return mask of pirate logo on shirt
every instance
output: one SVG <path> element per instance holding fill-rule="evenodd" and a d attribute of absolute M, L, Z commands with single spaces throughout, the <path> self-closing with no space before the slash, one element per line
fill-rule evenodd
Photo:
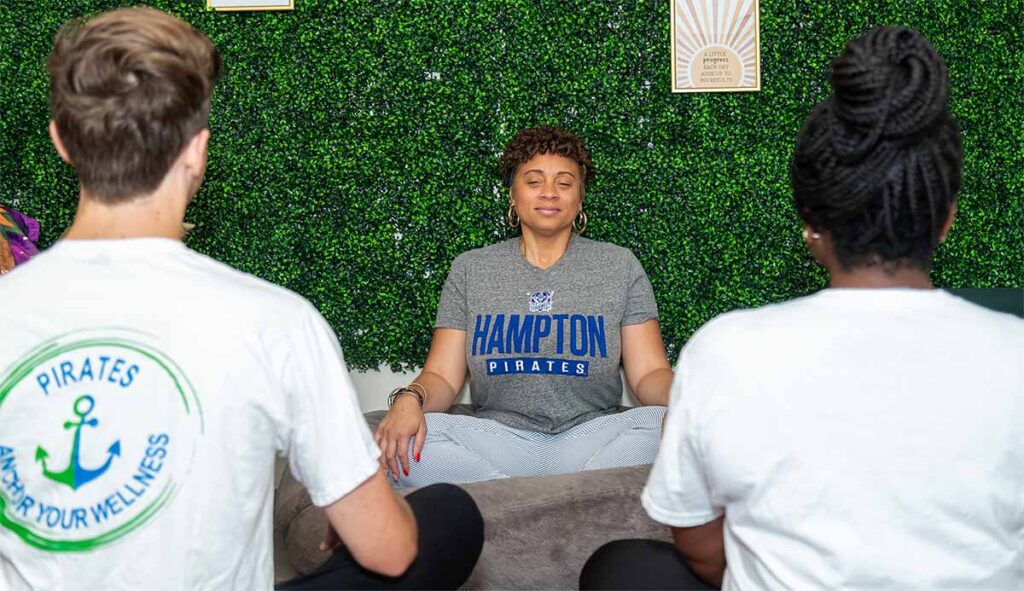
<path fill-rule="evenodd" d="M 189 380 L 173 360 L 156 348 L 151 337 L 131 330 L 80 331 L 51 339 L 32 350 L 0 376 L 0 525 L 38 549 L 57 552 L 84 551 L 110 543 L 147 524 L 172 498 L 188 474 L 203 427 L 202 408 Z"/>
<path fill-rule="evenodd" d="M 529 311 L 534 313 L 539 312 L 548 312 L 552 310 L 552 296 L 553 292 L 545 292 L 540 291 L 536 292 L 528 293 L 529 299 Z"/>

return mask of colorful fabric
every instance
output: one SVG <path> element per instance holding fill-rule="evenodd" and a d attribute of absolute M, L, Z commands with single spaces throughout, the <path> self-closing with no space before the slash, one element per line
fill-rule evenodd
<path fill-rule="evenodd" d="M 18 211 L 0 205 L 0 274 L 10 271 L 14 266 L 22 264 L 38 253 L 36 243 L 39 238 L 39 225 L 36 220 Z"/>

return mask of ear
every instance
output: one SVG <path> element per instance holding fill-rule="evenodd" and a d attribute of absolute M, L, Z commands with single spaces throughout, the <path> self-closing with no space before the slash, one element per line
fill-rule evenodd
<path fill-rule="evenodd" d="M 938 242 L 941 243 L 945 241 L 953 223 L 957 210 L 957 204 L 955 202 L 951 204 L 949 213 L 941 231 L 939 232 Z"/>
<path fill-rule="evenodd" d="M 808 250 L 814 259 L 820 264 L 831 271 L 834 261 L 834 255 L 832 251 L 831 237 L 828 233 L 822 230 L 815 230 L 813 226 L 805 223 L 803 227 L 803 240 Z"/>
<path fill-rule="evenodd" d="M 822 231 L 817 230 L 812 226 L 806 223 L 803 224 L 802 236 L 806 244 L 810 248 L 819 243 L 823 235 Z"/>
<path fill-rule="evenodd" d="M 194 135 L 186 145 L 182 152 L 180 159 L 186 171 L 198 176 L 202 176 L 205 171 L 207 156 L 208 142 L 210 133 L 208 129 L 204 128 Z"/>
<path fill-rule="evenodd" d="M 55 121 L 51 119 L 48 126 L 48 129 L 51 140 L 56 150 L 62 159 L 64 161 L 68 164 L 73 166 L 73 163 L 70 158 L 67 150 L 59 134 Z"/>

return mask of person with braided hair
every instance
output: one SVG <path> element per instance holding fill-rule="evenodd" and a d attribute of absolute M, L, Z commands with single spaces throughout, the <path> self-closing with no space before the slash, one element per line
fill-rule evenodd
<path fill-rule="evenodd" d="M 832 287 L 859 286 L 871 287 L 875 283 L 930 287 L 928 276 L 932 252 L 948 233 L 956 207 L 956 194 L 961 189 L 962 149 L 958 130 L 947 108 L 948 88 L 946 69 L 942 59 L 922 37 L 900 28 L 881 28 L 859 41 L 850 44 L 846 52 L 833 66 L 831 81 L 835 94 L 812 112 L 798 138 L 791 169 L 796 208 L 811 239 L 807 243 L 815 257 L 830 271 Z"/>
<path fill-rule="evenodd" d="M 961 185 L 963 155 L 957 127 L 948 109 L 949 86 L 945 62 L 921 34 L 901 27 L 880 27 L 849 43 L 831 68 L 832 95 L 812 111 L 797 139 L 791 169 L 795 205 L 804 225 L 803 238 L 814 257 L 830 272 L 829 288 L 808 297 L 759 309 L 728 313 L 708 323 L 690 340 L 678 360 L 661 449 L 641 499 L 651 517 L 670 526 L 675 544 L 642 540 L 617 541 L 598 549 L 581 572 L 581 589 L 837 589 L 1020 588 L 1024 583 L 1024 429 L 1024 365 L 1024 320 L 989 311 L 932 287 L 929 278 L 932 254 L 950 230 Z"/>

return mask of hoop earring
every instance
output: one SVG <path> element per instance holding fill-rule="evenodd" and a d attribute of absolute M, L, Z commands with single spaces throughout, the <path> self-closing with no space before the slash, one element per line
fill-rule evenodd
<path fill-rule="evenodd" d="M 510 228 L 515 228 L 520 226 L 520 219 L 514 208 L 511 200 L 510 199 L 507 215 L 507 223 Z"/>
<path fill-rule="evenodd" d="M 578 215 L 574 220 L 572 226 L 574 231 L 578 234 L 582 234 L 586 230 L 587 226 L 587 216 L 585 212 L 581 209 Z"/>

